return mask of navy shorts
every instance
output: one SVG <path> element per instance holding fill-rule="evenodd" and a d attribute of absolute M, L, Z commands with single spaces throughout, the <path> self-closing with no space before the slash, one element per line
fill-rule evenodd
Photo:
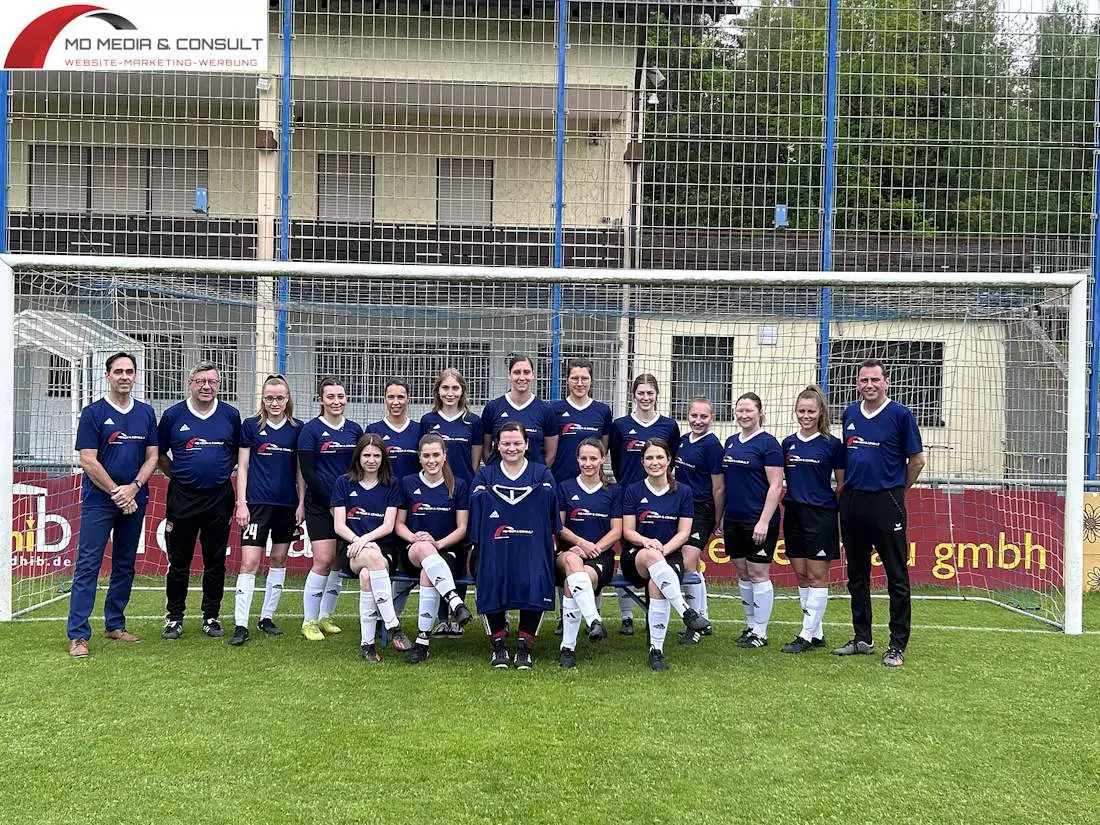
<path fill-rule="evenodd" d="M 726 519 L 723 523 L 725 553 L 732 559 L 740 558 L 755 563 L 766 564 L 772 562 L 779 535 L 779 519 L 774 519 L 770 524 L 763 544 L 757 545 L 752 536 L 756 523 L 737 522 Z"/>
<path fill-rule="evenodd" d="M 644 588 L 649 580 L 649 576 L 642 576 L 636 567 L 635 558 L 641 548 L 632 546 L 625 546 L 620 557 L 620 568 L 624 578 L 635 587 Z M 665 556 L 665 559 L 675 572 L 678 579 L 682 582 L 684 574 L 684 566 L 683 555 L 679 549 Z"/>
<path fill-rule="evenodd" d="M 820 561 L 832 561 L 840 559 L 840 550 L 838 518 L 836 510 L 792 501 L 784 503 L 784 517 L 783 521 L 785 545 L 785 553 L 788 558 L 802 558 Z"/>
<path fill-rule="evenodd" d="M 249 521 L 241 530 L 241 546 L 266 548 L 269 535 L 273 544 L 289 544 L 298 537 L 298 527 L 295 517 L 295 507 L 264 504 L 248 504 Z"/>

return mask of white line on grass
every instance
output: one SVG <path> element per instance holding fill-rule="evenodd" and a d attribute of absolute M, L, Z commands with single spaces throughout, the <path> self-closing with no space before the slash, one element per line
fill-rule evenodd
<path fill-rule="evenodd" d="M 1061 635 L 1057 630 L 1045 628 L 1013 628 L 982 626 L 968 626 L 925 624 L 912 624 L 912 630 L 921 630 L 957 632 L 986 632 L 1008 634 L 1039 635 Z M 45 617 L 25 616 L 14 620 L 12 624 L 36 622 L 52 623 L 68 621 L 66 616 Z M 135 621 L 163 621 L 163 614 L 143 616 L 130 616 L 129 619 Z M 725 625 L 743 625 L 743 620 L 727 619 L 712 619 L 712 624 Z M 801 621 L 772 620 L 771 625 L 794 626 L 801 626 Z M 850 624 L 841 622 L 825 622 L 823 626 L 835 628 L 850 628 Z M 280 620 L 297 621 L 301 618 L 290 614 L 280 614 L 275 617 Z M 358 620 L 358 615 L 338 613 L 334 617 L 338 619 Z M 1085 630 L 1081 635 L 1088 636 L 1100 636 L 1100 631 Z M 103 616 L 93 616 L 90 621 L 103 622 Z M 876 624 L 875 627 L 886 629 L 888 624 Z"/>

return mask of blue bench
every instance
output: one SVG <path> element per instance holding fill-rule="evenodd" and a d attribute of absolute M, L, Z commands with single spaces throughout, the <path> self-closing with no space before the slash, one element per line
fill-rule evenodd
<path fill-rule="evenodd" d="M 608 585 L 628 595 L 644 612 L 648 612 L 649 600 L 647 588 L 640 594 L 634 589 L 633 585 L 629 582 L 618 571 Z M 419 584 L 419 578 L 411 577 L 401 571 L 392 576 L 391 581 L 397 584 Z M 697 572 L 686 572 L 681 583 L 687 585 L 699 584 L 702 580 Z M 455 580 L 455 585 L 476 586 L 476 580 L 468 575 Z M 383 628 L 379 641 L 383 648 L 386 644 L 386 634 Z M 341 571 L 340 576 L 345 579 L 356 579 L 358 578 Z M 647 626 L 647 642 L 648 640 L 648 624 Z"/>

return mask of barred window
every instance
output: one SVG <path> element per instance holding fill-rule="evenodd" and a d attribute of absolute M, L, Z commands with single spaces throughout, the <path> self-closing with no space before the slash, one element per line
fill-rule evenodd
<path fill-rule="evenodd" d="M 845 407 L 861 397 L 857 388 L 859 365 L 862 361 L 872 358 L 880 360 L 885 364 L 890 384 L 889 398 L 909 407 L 913 412 L 919 426 L 946 426 L 942 416 L 944 364 L 943 343 L 926 341 L 853 340 L 830 340 L 828 378 L 830 414 L 839 421 Z"/>
<path fill-rule="evenodd" d="M 238 370 L 239 342 L 237 336 L 215 335 L 209 335 L 202 338 L 199 357 L 199 361 L 208 361 L 213 363 L 217 366 L 220 378 L 219 397 L 231 403 L 236 403 L 238 398 Z"/>
<path fill-rule="evenodd" d="M 143 373 L 138 376 L 139 385 L 145 388 L 145 398 L 149 400 L 178 400 L 183 397 L 186 375 L 184 363 L 184 337 L 180 334 L 154 333 L 129 331 L 125 334 L 144 345 Z"/>
<path fill-rule="evenodd" d="M 671 417 L 678 419 L 686 419 L 692 398 L 705 395 L 712 402 L 715 420 L 731 420 L 733 416 L 733 341 L 730 337 L 707 336 L 673 336 L 672 356 L 671 403 Z"/>
<path fill-rule="evenodd" d="M 439 158 L 437 182 L 437 221 L 440 225 L 461 226 L 491 226 L 493 217 L 493 160 L 466 158 Z"/>
<path fill-rule="evenodd" d="M 353 222 L 372 222 L 374 217 L 373 172 L 373 157 L 360 154 L 318 154 L 317 159 L 317 216 L 319 220 L 333 220 Z"/>

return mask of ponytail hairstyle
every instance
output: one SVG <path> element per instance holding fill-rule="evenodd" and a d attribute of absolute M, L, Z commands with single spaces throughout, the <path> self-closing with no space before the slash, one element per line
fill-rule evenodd
<path fill-rule="evenodd" d="M 418 454 L 422 451 L 425 446 L 431 444 L 438 444 L 441 448 L 443 452 L 443 457 L 442 474 L 449 496 L 454 496 L 455 480 L 448 460 L 447 451 L 447 446 L 443 438 L 439 435 L 435 433 L 429 433 L 422 436 L 418 444 Z"/>
<path fill-rule="evenodd" d="M 762 402 L 759 396 L 755 393 L 750 391 L 742 394 L 737 400 L 738 403 L 742 400 L 748 400 L 755 404 L 759 412 L 759 423 L 762 428 L 765 423 L 765 415 L 764 415 Z"/>
<path fill-rule="evenodd" d="M 321 401 L 325 389 L 332 386 L 339 387 L 345 391 L 345 396 L 347 395 L 344 381 L 336 376 L 329 375 L 321 378 L 318 384 L 317 397 L 318 402 Z M 324 406 L 322 402 L 319 414 L 324 415 Z"/>
<path fill-rule="evenodd" d="M 666 478 L 670 492 L 674 492 L 677 488 L 677 484 L 674 473 L 674 457 L 671 449 L 667 441 L 662 438 L 655 437 L 647 440 L 643 447 L 642 454 L 643 462 L 646 452 L 652 447 L 656 447 L 664 451 L 669 461 L 666 471 Z"/>
<path fill-rule="evenodd" d="M 608 451 L 601 438 L 587 437 L 580 442 L 577 449 L 577 455 L 579 456 L 580 449 L 584 447 L 591 447 L 596 449 L 600 454 L 602 459 L 606 460 Z M 608 489 L 611 483 L 611 479 L 607 472 L 605 464 L 601 464 L 599 478 L 603 489 Z"/>
<path fill-rule="evenodd" d="M 819 433 L 827 438 L 830 437 L 830 426 L 827 401 L 821 389 L 816 385 L 809 385 L 797 396 L 796 405 L 801 400 L 813 400 L 817 405 L 819 412 L 817 427 Z"/>
<path fill-rule="evenodd" d="M 384 486 L 390 486 L 393 481 L 393 473 L 384 442 L 381 436 L 376 433 L 366 433 L 360 437 L 355 446 L 351 460 L 351 464 L 347 473 L 347 477 L 354 482 L 361 482 L 365 476 L 360 462 L 363 451 L 369 446 L 376 446 L 381 451 L 381 460 L 377 474 L 379 483 Z"/>
<path fill-rule="evenodd" d="M 659 397 L 659 387 L 657 379 L 653 374 L 647 373 L 641 373 L 635 377 L 632 383 L 631 390 L 631 398 L 640 385 L 647 384 L 653 386 L 655 392 Z"/>
<path fill-rule="evenodd" d="M 287 398 L 284 408 L 284 415 L 292 427 L 298 427 L 293 415 L 293 397 L 285 377 L 281 374 L 271 374 L 266 378 L 262 387 L 258 413 L 259 423 L 259 429 L 263 429 L 268 422 L 268 415 L 263 401 L 264 389 L 269 385 L 281 386 L 285 389 Z"/>

